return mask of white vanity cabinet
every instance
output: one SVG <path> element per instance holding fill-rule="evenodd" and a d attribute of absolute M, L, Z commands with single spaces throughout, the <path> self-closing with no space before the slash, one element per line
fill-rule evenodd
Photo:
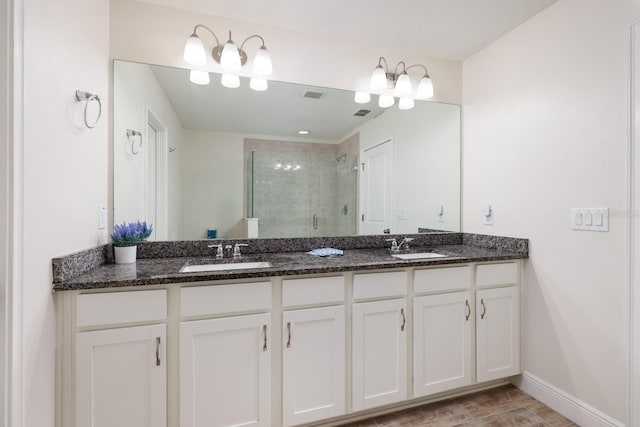
<path fill-rule="evenodd" d="M 519 271 L 516 263 L 501 263 L 476 266 L 476 292 L 477 368 L 477 380 L 480 382 L 517 375 L 521 372 L 520 363 L 520 305 L 518 283 Z"/>
<path fill-rule="evenodd" d="M 407 400 L 407 337 L 409 325 L 406 296 L 407 288 L 407 273 L 403 272 L 394 272 L 359 274 L 354 275 L 353 286 L 353 301 L 375 298 L 387 298 L 379 301 L 355 302 L 352 306 L 351 362 L 352 380 L 352 411 L 358 411 Z"/>
<path fill-rule="evenodd" d="M 345 393 L 346 387 L 345 376 L 346 362 L 344 287 L 344 276 L 283 280 L 282 295 L 283 304 L 282 325 L 282 418 L 284 427 L 312 422 L 345 414 Z M 308 305 L 330 305 L 319 307 L 293 309 L 289 308 Z"/>
<path fill-rule="evenodd" d="M 197 287 L 188 287 L 181 289 L 181 318 L 197 316 L 224 316 L 212 319 L 185 321 L 180 322 L 180 427 L 264 426 L 271 426 L 271 313 L 241 314 L 246 312 L 270 310 L 271 304 L 271 282 L 252 283 Z"/>
<path fill-rule="evenodd" d="M 166 327 L 165 323 L 131 327 L 121 327 L 131 323 L 164 321 L 166 317 L 166 290 L 143 291 L 79 295 L 75 302 L 76 312 L 70 316 L 77 332 L 72 336 L 75 343 L 75 399 L 66 403 L 68 408 L 75 407 L 75 426 L 100 427 L 118 426 L 131 427 L 166 427 L 167 400 L 166 396 L 167 361 L 166 356 Z"/>
<path fill-rule="evenodd" d="M 289 276 L 200 283 L 177 283 L 144 288 L 63 291 L 58 293 L 57 427 L 160 427 L 293 426 L 323 423 L 331 425 L 402 407 L 505 383 L 509 377 L 520 373 L 520 260 L 336 273 L 331 275 Z"/>
<path fill-rule="evenodd" d="M 467 266 L 417 270 L 414 273 L 414 293 L 419 295 L 425 293 L 429 295 L 413 297 L 413 397 L 420 397 L 468 385 L 473 384 L 472 369 L 471 335 L 472 331 L 472 303 L 470 290 L 472 283 L 471 268 Z"/>

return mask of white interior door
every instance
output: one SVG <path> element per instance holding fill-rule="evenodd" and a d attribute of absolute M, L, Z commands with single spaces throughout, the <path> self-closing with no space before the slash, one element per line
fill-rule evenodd
<path fill-rule="evenodd" d="M 387 229 L 391 230 L 392 222 L 392 189 L 393 167 L 393 142 L 391 138 L 363 151 L 361 168 L 362 176 L 361 184 L 362 196 L 360 223 L 360 234 L 381 234 Z"/>
<path fill-rule="evenodd" d="M 147 110 L 146 165 L 146 200 L 147 222 L 153 225 L 154 231 L 148 240 L 167 240 L 168 232 L 168 161 L 167 154 L 168 150 L 167 139 L 168 130 L 156 117 L 151 110 Z"/>

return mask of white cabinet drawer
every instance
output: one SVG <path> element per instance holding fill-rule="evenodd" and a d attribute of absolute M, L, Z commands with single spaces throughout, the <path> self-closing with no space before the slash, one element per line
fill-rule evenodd
<path fill-rule="evenodd" d="M 497 264 L 476 265 L 476 286 L 479 287 L 495 286 L 500 285 L 513 285 L 518 283 L 518 263 L 501 263 Z"/>
<path fill-rule="evenodd" d="M 370 273 L 354 275 L 353 284 L 353 298 L 356 300 L 371 298 L 405 296 L 407 292 L 407 274 L 404 270 L 399 272 Z"/>
<path fill-rule="evenodd" d="M 297 279 L 283 280 L 282 291 L 282 302 L 284 307 L 307 305 L 326 303 L 339 303 L 344 302 L 344 276 L 334 276 L 332 277 L 325 277 L 302 279 Z"/>
<path fill-rule="evenodd" d="M 78 327 L 95 326 L 99 325 L 140 322 L 164 320 L 167 316 L 167 299 L 166 290 L 149 290 L 145 291 L 111 292 L 88 294 L 80 294 L 77 298 L 76 314 Z"/>
<path fill-rule="evenodd" d="M 416 294 L 440 291 L 446 291 L 464 289 L 468 289 L 471 285 L 471 266 L 462 266 L 460 267 L 437 268 L 416 270 L 414 273 L 414 293 Z"/>
<path fill-rule="evenodd" d="M 191 316 L 198 316 L 228 313 L 253 311 L 270 309 L 272 304 L 271 291 L 271 282 L 258 282 L 256 283 L 246 283 L 222 285 L 187 287 L 181 289 L 180 302 L 180 312 L 182 317 Z"/>

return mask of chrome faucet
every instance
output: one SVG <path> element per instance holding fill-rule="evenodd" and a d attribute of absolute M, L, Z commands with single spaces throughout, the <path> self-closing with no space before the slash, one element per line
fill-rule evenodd
<path fill-rule="evenodd" d="M 390 251 L 396 253 L 394 252 L 399 252 L 404 244 L 405 249 L 409 249 L 409 243 L 415 239 L 413 238 L 404 237 L 400 243 L 399 244 L 395 238 L 387 239 L 385 240 L 391 242 L 391 244 Z"/>
<path fill-rule="evenodd" d="M 224 255 L 223 250 L 223 246 L 222 244 L 218 244 L 216 245 L 208 245 L 209 248 L 217 248 L 216 253 L 216 258 L 223 258 Z"/>
<path fill-rule="evenodd" d="M 415 239 L 406 237 L 398 244 L 398 249 L 399 251 L 402 247 L 404 243 L 405 246 L 405 249 L 409 249 L 409 243 Z"/>
<path fill-rule="evenodd" d="M 246 247 L 250 245 L 246 244 L 237 243 L 234 245 L 233 252 L 233 257 L 239 257 L 242 255 L 241 252 L 241 247 Z"/>

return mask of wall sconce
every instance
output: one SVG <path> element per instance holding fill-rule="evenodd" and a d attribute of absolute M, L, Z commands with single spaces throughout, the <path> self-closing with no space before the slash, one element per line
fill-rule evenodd
<path fill-rule="evenodd" d="M 380 57 L 378 64 L 371 76 L 369 88 L 370 92 L 379 94 L 378 105 L 382 108 L 387 108 L 395 104 L 395 97 L 399 98 L 398 107 L 404 110 L 414 108 L 414 99 L 427 99 L 433 97 L 434 94 L 433 85 L 426 67 L 421 64 L 417 64 L 406 66 L 404 61 L 399 61 L 394 70 L 390 71 L 387 61 L 384 57 Z M 414 95 L 410 77 L 407 72 L 413 68 L 421 68 L 424 72 Z M 355 99 L 355 103 L 366 103 L 370 102 L 371 97 L 368 92 L 356 92 Z"/>
<path fill-rule="evenodd" d="M 251 35 L 242 42 L 238 50 L 231 37 L 231 31 L 229 31 L 229 39 L 224 45 L 220 44 L 219 40 L 213 31 L 204 25 L 198 23 L 194 29 L 185 46 L 183 59 L 191 65 L 200 66 L 205 65 L 207 61 L 207 54 L 197 31 L 200 28 L 207 30 L 215 39 L 216 45 L 211 52 L 212 57 L 222 68 L 221 84 L 226 87 L 235 88 L 240 86 L 239 72 L 247 61 L 247 55 L 243 48 L 246 42 L 255 38 L 260 40 L 262 44 L 254 57 L 252 70 L 256 77 L 251 77 L 250 84 L 251 89 L 258 91 L 267 90 L 268 84 L 265 77 L 272 74 L 272 65 L 269 53 L 265 46 L 264 39 L 259 35 Z M 191 69 L 190 79 L 193 83 L 203 85 L 210 83 L 209 72 Z"/>

